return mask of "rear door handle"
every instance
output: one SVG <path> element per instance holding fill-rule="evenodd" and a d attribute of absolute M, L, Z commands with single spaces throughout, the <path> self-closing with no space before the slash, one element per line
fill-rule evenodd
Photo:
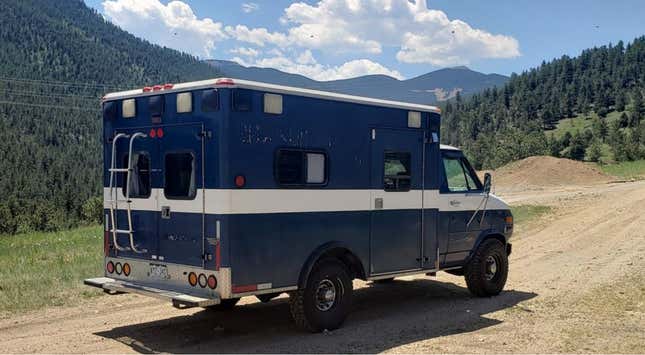
<path fill-rule="evenodd" d="M 456 200 L 451 200 L 450 203 L 451 206 L 458 206 L 462 203 L 460 201 Z"/>

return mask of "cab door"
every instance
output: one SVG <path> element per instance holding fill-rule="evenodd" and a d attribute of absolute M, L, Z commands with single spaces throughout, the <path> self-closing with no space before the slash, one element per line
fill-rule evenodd
<path fill-rule="evenodd" d="M 445 262 L 461 261 L 468 255 L 480 232 L 489 227 L 480 221 L 482 215 L 483 203 L 485 196 L 482 185 L 469 163 L 460 151 L 442 150 L 443 180 L 441 191 L 441 216 L 448 219 L 447 230 L 443 230 L 443 238 L 448 238 Z"/>
<path fill-rule="evenodd" d="M 203 173 L 204 167 L 203 142 L 203 124 L 185 124 L 183 125 L 169 125 L 160 127 L 162 135 L 158 136 L 162 186 L 159 193 L 158 212 L 158 240 L 157 257 L 160 261 L 197 266 L 203 266 L 204 244 L 204 184 Z"/>
<path fill-rule="evenodd" d="M 371 144 L 371 204 L 370 271 L 371 275 L 420 269 L 422 265 L 421 252 L 423 180 L 423 132 L 415 130 L 373 129 Z"/>

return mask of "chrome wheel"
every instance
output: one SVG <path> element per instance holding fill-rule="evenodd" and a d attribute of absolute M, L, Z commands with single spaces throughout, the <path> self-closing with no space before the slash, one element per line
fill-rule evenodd
<path fill-rule="evenodd" d="M 488 256 L 486 259 L 486 264 L 485 279 L 488 281 L 492 280 L 496 275 L 497 273 L 498 268 L 498 264 L 496 258 L 492 256 Z"/>
<path fill-rule="evenodd" d="M 315 293 L 315 305 L 318 310 L 323 311 L 327 311 L 332 308 L 336 300 L 337 295 L 336 288 L 334 284 L 331 280 L 327 279 L 322 279 L 319 283 Z"/>

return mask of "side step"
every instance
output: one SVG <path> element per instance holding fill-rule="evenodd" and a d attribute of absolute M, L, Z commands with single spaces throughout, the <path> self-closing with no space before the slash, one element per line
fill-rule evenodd
<path fill-rule="evenodd" d="M 100 288 L 106 291 L 117 293 L 134 293 L 156 298 L 172 302 L 173 306 L 181 309 L 195 307 L 205 307 L 220 304 L 220 298 L 204 298 L 181 293 L 173 291 L 164 290 L 135 284 L 105 277 L 99 277 L 84 280 L 84 284 L 90 286 Z"/>

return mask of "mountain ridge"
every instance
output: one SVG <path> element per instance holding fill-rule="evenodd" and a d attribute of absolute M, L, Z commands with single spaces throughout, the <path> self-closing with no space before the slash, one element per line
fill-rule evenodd
<path fill-rule="evenodd" d="M 289 73 L 272 68 L 250 67 L 243 66 L 233 61 L 225 60 L 210 59 L 205 61 L 226 76 L 241 79 L 259 81 L 277 84 L 363 96 L 422 104 L 436 104 L 454 97 L 459 93 L 463 95 L 470 95 L 485 89 L 504 85 L 511 78 L 498 74 L 486 74 L 474 71 L 464 66 L 440 69 L 411 78 L 402 80 L 382 74 L 374 74 L 345 79 L 325 81 L 318 81 L 299 74 Z"/>

